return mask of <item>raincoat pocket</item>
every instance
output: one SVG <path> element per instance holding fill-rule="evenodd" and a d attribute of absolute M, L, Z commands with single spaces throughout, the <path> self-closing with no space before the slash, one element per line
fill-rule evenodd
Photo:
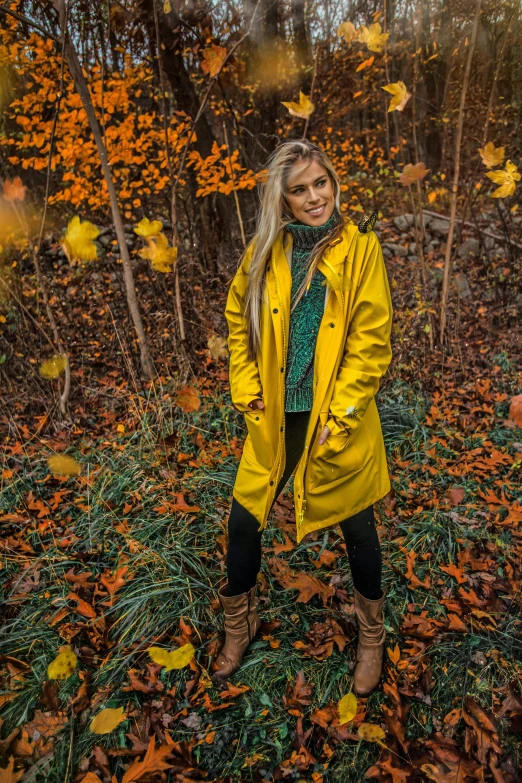
<path fill-rule="evenodd" d="M 324 444 L 319 445 L 318 441 L 322 427 L 316 431 L 314 443 L 310 457 L 310 463 L 308 467 L 309 479 L 309 486 L 311 490 L 329 487 L 333 483 L 341 483 L 362 469 L 371 457 L 373 452 L 366 428 L 362 425 L 355 434 L 351 436 L 344 432 L 330 433 Z"/>
<path fill-rule="evenodd" d="M 266 467 L 272 467 L 270 456 L 271 452 L 270 445 L 267 433 L 267 425 L 264 409 L 260 410 L 250 410 L 244 414 L 246 424 L 250 438 L 252 447 L 257 461 L 262 465 Z"/>

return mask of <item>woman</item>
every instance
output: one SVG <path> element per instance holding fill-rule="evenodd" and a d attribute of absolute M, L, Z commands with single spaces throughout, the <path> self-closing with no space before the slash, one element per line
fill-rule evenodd
<path fill-rule="evenodd" d="M 310 141 L 300 140 L 281 143 L 269 159 L 257 231 L 230 286 L 226 307 L 229 335 L 231 397 L 234 407 L 244 414 L 248 431 L 236 479 L 228 525 L 227 582 L 217 591 L 225 614 L 226 641 L 213 666 L 213 680 L 221 684 L 240 666 L 244 652 L 261 625 L 257 610 L 256 579 L 261 563 L 261 535 L 274 502 L 293 472 L 297 543 L 309 532 L 339 524 L 345 540 L 354 584 L 354 597 L 359 633 L 354 691 L 364 696 L 376 687 L 381 676 L 385 631 L 382 611 L 385 595 L 381 587 L 382 560 L 372 505 L 389 492 L 390 484 L 380 421 L 374 397 L 391 359 L 390 336 L 393 310 L 383 256 L 376 234 L 340 215 L 340 182 L 327 155 Z"/>

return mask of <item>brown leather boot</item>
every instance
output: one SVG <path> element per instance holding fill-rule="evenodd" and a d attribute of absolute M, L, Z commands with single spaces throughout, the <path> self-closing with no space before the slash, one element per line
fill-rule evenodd
<path fill-rule="evenodd" d="M 366 598 L 354 588 L 355 610 L 359 626 L 359 633 L 357 653 L 357 663 L 355 668 L 353 689 L 359 695 L 364 696 L 370 693 L 379 682 L 382 673 L 384 645 L 386 636 L 386 632 L 384 628 L 383 606 L 385 598 L 384 590 L 380 599 L 372 600 Z"/>
<path fill-rule="evenodd" d="M 228 591 L 228 581 L 218 589 L 218 595 L 224 610 L 225 618 L 224 626 L 226 634 L 225 642 L 212 667 L 214 671 L 212 678 L 216 684 L 221 685 L 240 667 L 245 651 L 259 629 L 261 622 L 257 612 L 258 600 L 256 593 L 257 585 L 253 586 L 248 592 L 239 595 L 231 596 L 227 595 Z"/>

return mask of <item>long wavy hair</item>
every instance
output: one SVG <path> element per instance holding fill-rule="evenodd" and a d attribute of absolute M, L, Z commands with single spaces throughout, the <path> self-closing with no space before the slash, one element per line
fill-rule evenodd
<path fill-rule="evenodd" d="M 297 161 L 302 161 L 302 171 L 315 160 L 323 166 L 330 178 L 334 192 L 335 208 L 339 214 L 339 221 L 335 227 L 313 247 L 307 273 L 295 296 L 292 306 L 292 311 L 308 287 L 323 253 L 331 241 L 342 234 L 346 223 L 351 223 L 350 219 L 343 216 L 340 210 L 340 183 L 331 161 L 323 150 L 307 139 L 283 141 L 272 153 L 267 162 L 267 177 L 261 185 L 261 203 L 256 222 L 257 230 L 239 261 L 240 265 L 248 251 L 252 246 L 252 255 L 248 273 L 249 278 L 243 304 L 243 312 L 248 324 L 248 354 L 250 360 L 255 360 L 260 346 L 260 331 L 261 309 L 266 279 L 265 274 L 266 266 L 270 258 L 272 248 L 280 232 L 284 233 L 288 224 L 296 220 L 286 200 L 285 193 L 287 182 L 291 169 Z"/>

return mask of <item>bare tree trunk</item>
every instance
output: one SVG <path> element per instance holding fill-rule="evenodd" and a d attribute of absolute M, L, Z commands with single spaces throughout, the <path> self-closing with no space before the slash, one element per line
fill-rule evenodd
<path fill-rule="evenodd" d="M 59 15 L 60 26 L 65 35 L 65 53 L 71 74 L 89 121 L 98 151 L 106 184 L 108 189 L 114 225 L 123 264 L 124 278 L 129 311 L 137 333 L 140 347 L 142 371 L 147 379 L 154 377 L 155 372 L 137 298 L 134 278 L 120 210 L 116 190 L 108 160 L 107 151 L 103 141 L 100 127 L 76 51 L 66 29 L 66 17 L 65 0 L 53 0 L 53 4 Z"/>
<path fill-rule="evenodd" d="M 447 306 L 452 266 L 452 247 L 455 228 L 455 223 L 457 204 L 457 197 L 460 168 L 460 160 L 466 98 L 473 56 L 476 40 L 482 0 L 476 0 L 476 7 L 471 39 L 469 45 L 468 54 L 462 88 L 458 119 L 457 134 L 455 144 L 455 159 L 451 201 L 450 222 L 445 255 L 443 283 L 441 297 L 440 326 L 439 344 L 443 345 L 447 316 Z"/>

